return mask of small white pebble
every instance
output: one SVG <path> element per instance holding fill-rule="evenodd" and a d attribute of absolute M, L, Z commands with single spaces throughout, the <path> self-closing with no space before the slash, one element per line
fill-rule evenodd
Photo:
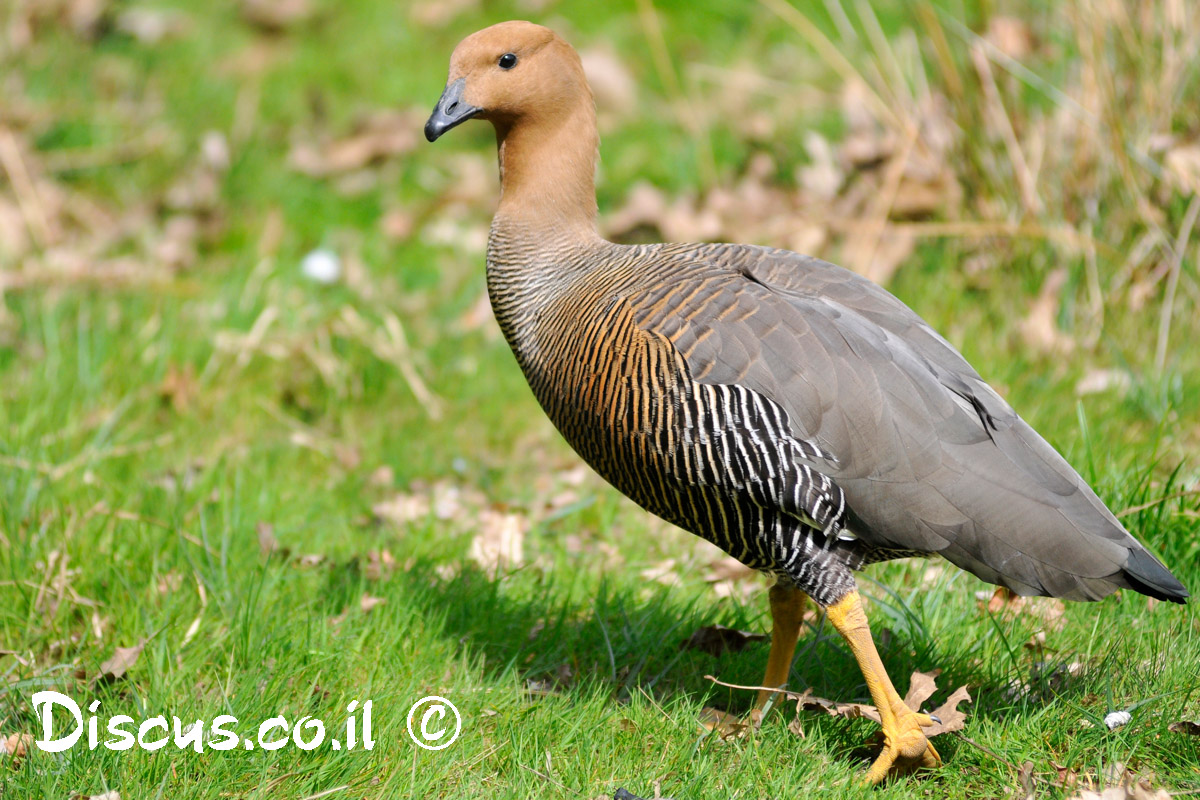
<path fill-rule="evenodd" d="M 219 172 L 227 171 L 231 162 L 228 141 L 222 132 L 210 130 L 203 135 L 201 142 L 201 154 L 206 165 Z"/>
<path fill-rule="evenodd" d="M 327 249 L 318 249 L 306 254 L 301 263 L 301 271 L 308 278 L 321 284 L 332 284 L 339 279 L 341 272 L 341 261 L 337 254 Z"/>
<path fill-rule="evenodd" d="M 1115 711 L 1106 715 L 1104 719 L 1105 725 L 1111 730 L 1126 724 L 1131 720 L 1131 714 L 1127 711 Z"/>

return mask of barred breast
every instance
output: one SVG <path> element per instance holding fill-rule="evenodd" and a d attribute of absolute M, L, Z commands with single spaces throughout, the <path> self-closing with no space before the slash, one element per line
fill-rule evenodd
<path fill-rule="evenodd" d="M 821 601 L 831 602 L 853 586 L 852 570 L 874 557 L 845 531 L 846 505 L 842 490 L 813 464 L 833 457 L 792 434 L 785 411 L 777 403 L 742 386 L 702 383 L 693 378 L 685 358 L 672 340 L 671 325 L 646 325 L 647 314 L 672 302 L 673 293 L 661 289 L 672 281 L 643 281 L 646 259 L 678 270 L 681 288 L 703 283 L 704 270 L 652 247 L 607 246 L 602 262 L 596 252 L 559 251 L 556 259 L 531 270 L 530 260 L 501 237 L 494 236 L 488 259 L 488 287 L 497 319 L 537 399 L 569 444 L 604 478 L 645 509 L 712 542 L 747 565 L 777 576 Z"/>

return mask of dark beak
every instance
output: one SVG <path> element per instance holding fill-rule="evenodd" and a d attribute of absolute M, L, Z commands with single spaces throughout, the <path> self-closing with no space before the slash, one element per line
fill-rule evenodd
<path fill-rule="evenodd" d="M 446 87 L 424 129 L 425 136 L 429 142 L 433 142 L 450 129 L 481 113 L 483 109 L 465 103 L 462 99 L 466 78 L 459 78 Z"/>

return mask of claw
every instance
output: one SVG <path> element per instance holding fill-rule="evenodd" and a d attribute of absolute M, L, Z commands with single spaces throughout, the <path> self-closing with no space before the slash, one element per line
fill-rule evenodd
<path fill-rule="evenodd" d="M 884 748 L 866 775 L 866 782 L 873 785 L 881 782 L 895 769 L 930 768 L 940 766 L 941 758 L 934 747 L 920 729 L 934 724 L 932 716 L 909 711 L 895 717 L 893 726 L 884 728 Z"/>

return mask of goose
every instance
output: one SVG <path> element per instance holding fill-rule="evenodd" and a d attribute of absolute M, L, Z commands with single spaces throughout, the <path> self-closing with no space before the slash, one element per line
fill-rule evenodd
<path fill-rule="evenodd" d="M 885 744 L 864 778 L 874 785 L 901 768 L 939 766 L 941 759 L 923 731 L 932 718 L 905 706 L 876 651 L 854 574 L 871 563 L 904 557 L 938 555 L 984 580 L 1023 594 L 1096 601 L 1122 587 L 1162 600 L 1184 602 L 1189 593 L 1167 568 L 1130 535 L 1075 470 L 996 393 L 952 346 L 904 303 L 864 277 L 809 256 L 746 243 L 615 244 L 598 233 L 595 179 L 599 141 L 593 97 L 576 51 L 550 28 L 510 20 L 465 37 L 451 55 L 447 84 L 423 131 L 430 143 L 469 119 L 485 120 L 495 127 L 502 188 L 486 248 L 487 289 L 497 321 L 539 404 L 568 443 L 601 476 L 645 510 L 710 541 L 746 565 L 775 577 L 768 596 L 773 628 L 763 687 L 786 685 L 807 598 L 818 604 L 852 651 L 880 716 Z M 755 706 L 760 714 L 772 693 L 762 690 Z"/>

